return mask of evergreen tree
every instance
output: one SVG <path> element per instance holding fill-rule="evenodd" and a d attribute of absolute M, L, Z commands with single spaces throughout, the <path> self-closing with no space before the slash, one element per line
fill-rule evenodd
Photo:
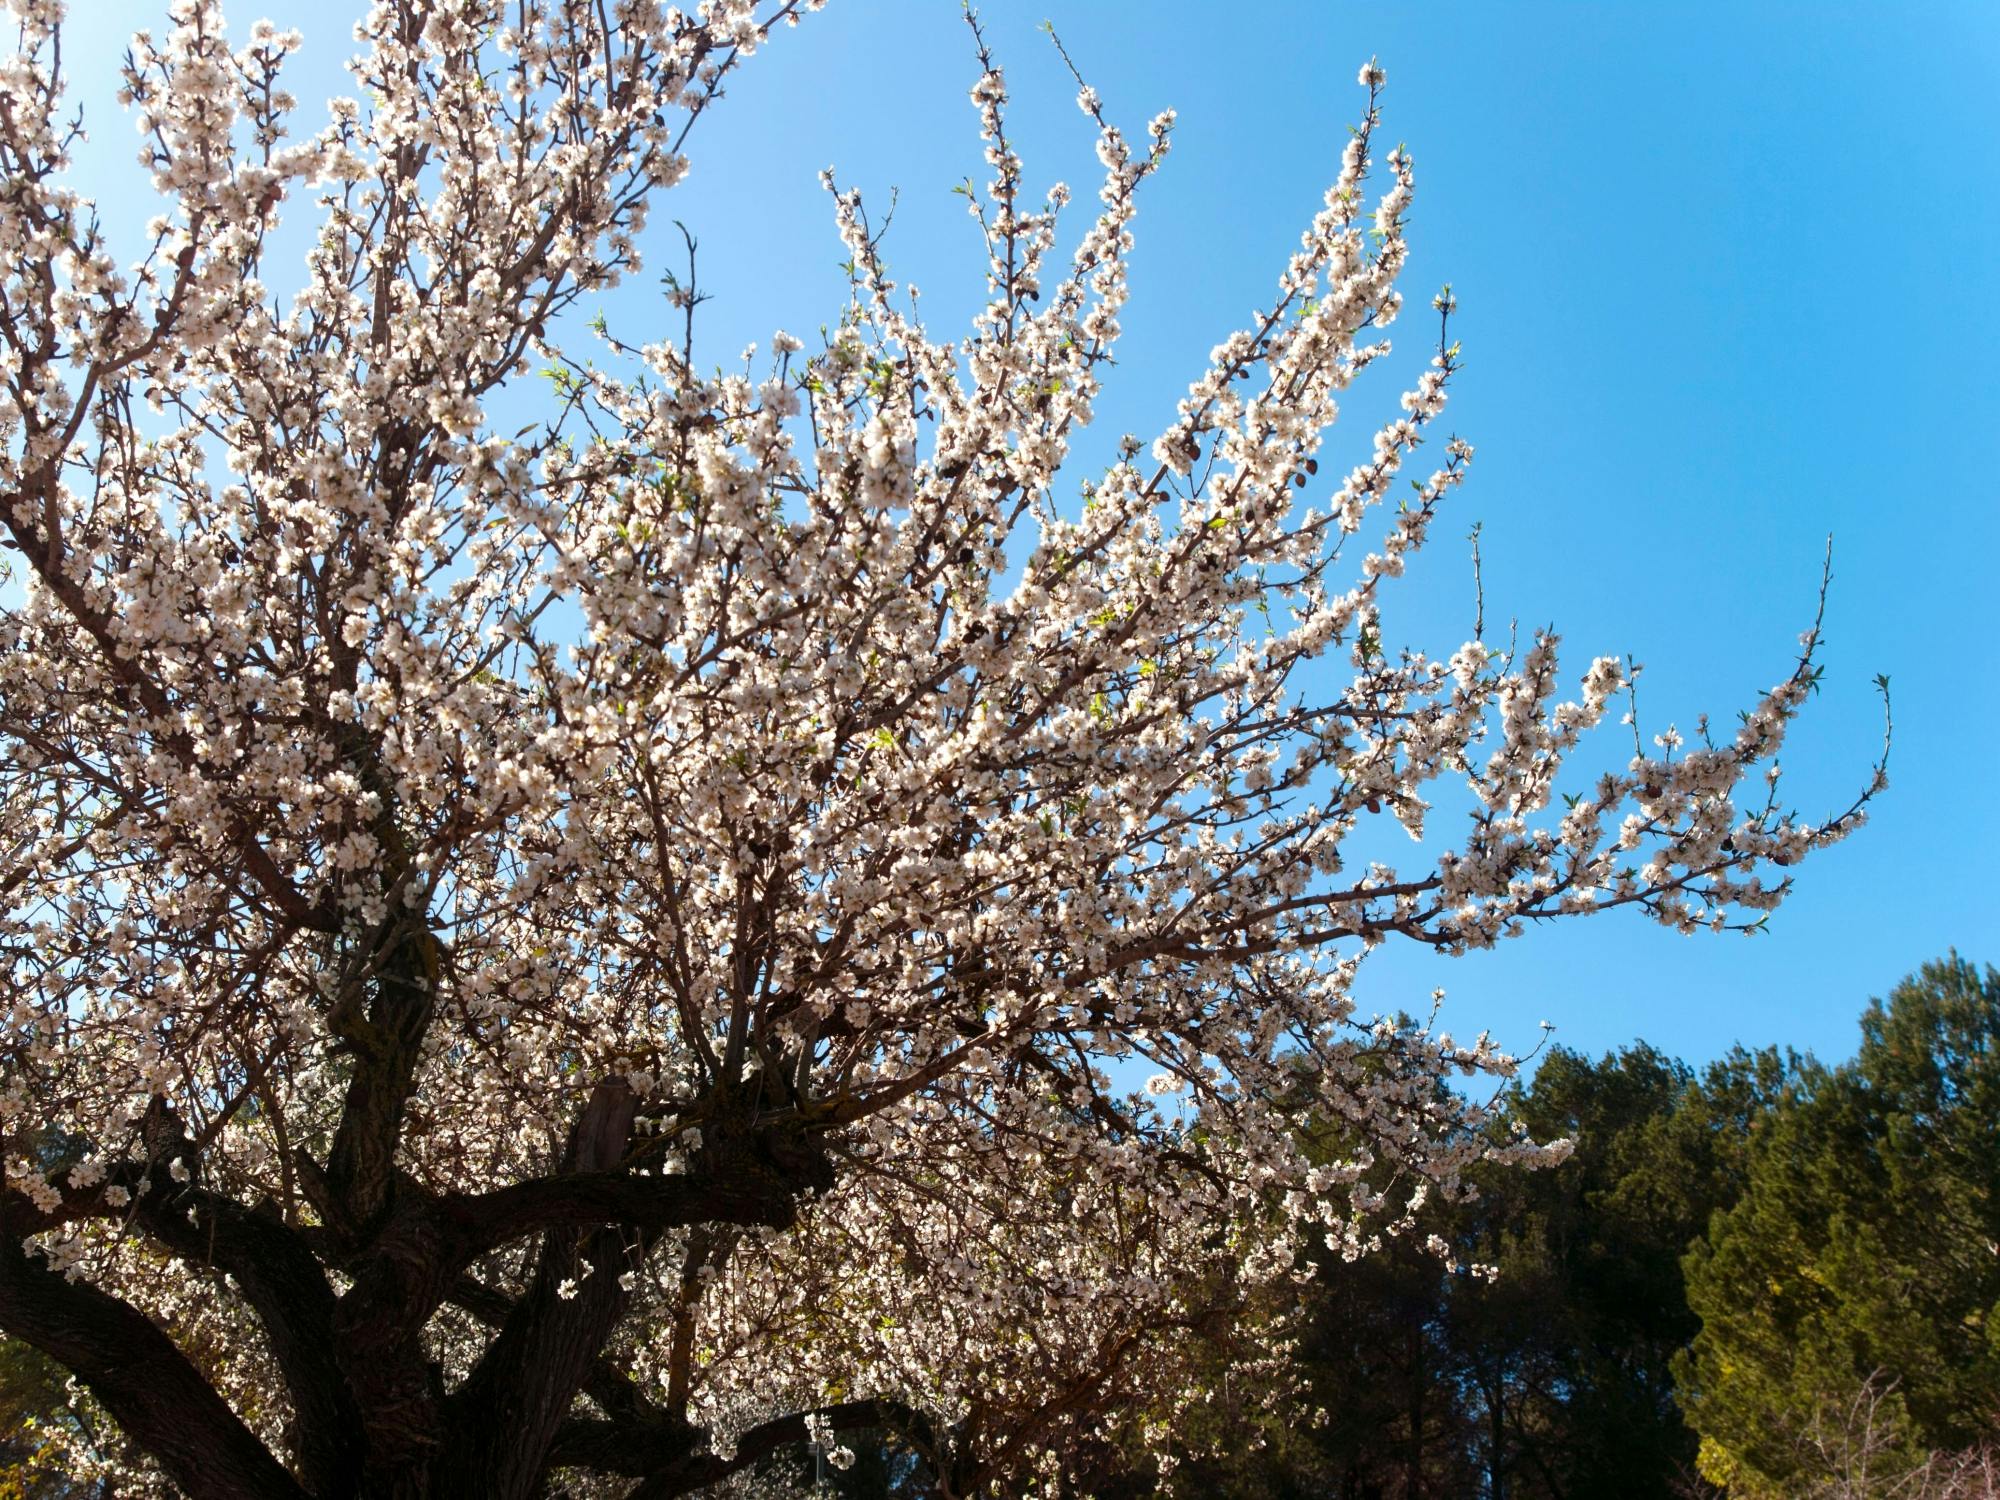
<path fill-rule="evenodd" d="M 1836 1070 L 1789 1052 L 1737 1050 L 1700 1072 L 1642 1043 L 1596 1059 L 1557 1048 L 1488 1128 L 1576 1141 L 1573 1158 L 1553 1173 L 1481 1173 L 1475 1202 L 1433 1201 L 1379 1251 L 1350 1266 L 1323 1248 L 1301 1304 L 1267 1305 L 1268 1378 L 1291 1392 L 1276 1412 L 1243 1378 L 1259 1329 L 1217 1330 L 1193 1360 L 1210 1389 L 1168 1420 L 1179 1465 L 1163 1482 L 1141 1442 L 1106 1433 L 1108 1467 L 1092 1479 L 1100 1500 L 1167 1494 L 1247 1500 L 1555 1500 L 1580 1496 L 1683 1497 L 1726 1488 L 1732 1496 L 1920 1500 L 1983 1494 L 2000 1400 L 2000 1233 L 1992 1143 L 2000 1137 L 2000 979 L 1954 958 L 1930 966 L 1864 1015 L 1859 1056 Z M 924 1476 L 857 1444 L 861 1462 L 825 1487 L 855 1497 L 922 1492 Z M 1325 1126 L 1309 1142 L 1315 1157 L 1341 1154 L 1340 1131 Z"/>
<path fill-rule="evenodd" d="M 1953 956 L 1926 967 L 1865 1013 L 1857 1059 L 1833 1071 L 1809 1070 L 1777 1104 L 1769 1128 L 1756 1135 L 1745 1194 L 1686 1260 L 1690 1304 L 1703 1326 L 1679 1368 L 1689 1420 L 1702 1435 L 1702 1470 L 1737 1495 L 1791 1495 L 1820 1484 L 1854 1444 L 1853 1413 L 1863 1412 L 1884 1484 L 1938 1451 L 1965 1448 L 1993 1432 L 2000 1409 L 2000 1160 L 1993 1147 L 2000 1123 L 2000 975 Z"/>
<path fill-rule="evenodd" d="M 1513 1096 L 1507 1116 L 1542 1137 L 1566 1136 L 1578 1142 L 1574 1160 L 1533 1182 L 1492 1177 L 1480 1205 L 1461 1230 L 1467 1257 L 1498 1267 L 1492 1281 L 1465 1280 L 1454 1289 L 1450 1343 L 1459 1362 L 1459 1388 L 1473 1409 L 1483 1492 L 1495 1498 L 1588 1494 L 1665 1497 L 1685 1483 L 1696 1445 L 1675 1404 L 1670 1362 L 1696 1329 L 1684 1295 L 1679 1258 L 1740 1189 L 1747 1140 L 1771 1094 L 1796 1064 L 1774 1053 L 1734 1052 L 1699 1077 L 1687 1066 L 1640 1042 L 1599 1060 L 1558 1049 Z"/>
<path fill-rule="evenodd" d="M 1681 1256 L 1743 1188 L 1751 1138 L 1802 1064 L 1778 1052 L 1734 1053 L 1700 1074 L 1642 1043 L 1596 1060 L 1558 1048 L 1509 1097 L 1495 1135 L 1519 1122 L 1540 1139 L 1573 1138 L 1575 1157 L 1553 1173 L 1483 1175 L 1476 1202 L 1429 1204 L 1412 1227 L 1362 1263 L 1315 1277 L 1283 1377 L 1298 1383 L 1286 1420 L 1257 1427 L 1226 1389 L 1214 1392 L 1201 1430 L 1189 1430 L 1172 1493 L 1254 1500 L 1336 1496 L 1343 1500 L 1453 1500 L 1473 1494 L 1515 1500 L 1591 1495 L 1662 1497 L 1684 1493 L 1693 1479 L 1696 1441 L 1674 1402 L 1672 1360 L 1698 1327 L 1682 1286 Z M 1116 1495 L 1155 1493 L 1142 1475 Z M 1233 1444 L 1215 1444 L 1209 1422 L 1235 1434 Z M 1433 1234 L 1445 1242 L 1452 1264 L 1425 1246 Z"/>

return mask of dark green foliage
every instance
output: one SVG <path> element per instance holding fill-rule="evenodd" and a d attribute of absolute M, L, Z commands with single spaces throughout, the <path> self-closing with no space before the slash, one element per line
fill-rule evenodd
<path fill-rule="evenodd" d="M 1674 1403 L 1672 1360 L 1698 1327 L 1683 1294 L 1681 1258 L 1715 1212 L 1731 1203 L 1745 1180 L 1749 1141 L 1800 1065 L 1776 1053 L 1735 1053 L 1702 1075 L 1642 1044 L 1596 1061 L 1561 1049 L 1545 1059 L 1531 1084 L 1513 1090 L 1507 1114 L 1544 1140 L 1567 1135 L 1579 1144 L 1572 1160 L 1554 1171 L 1482 1173 L 1477 1203 L 1427 1208 L 1414 1232 L 1355 1265 L 1327 1264 L 1310 1294 L 1307 1324 L 1290 1368 L 1304 1386 L 1278 1422 L 1255 1426 L 1217 1393 L 1241 1440 L 1225 1459 L 1188 1459 L 1172 1493 L 1256 1500 L 1385 1500 L 1615 1496 L 1639 1499 L 1697 1494 L 1696 1441 Z M 1497 1267 L 1494 1280 L 1448 1267 L 1421 1246 L 1428 1234 L 1442 1235 L 1460 1264 Z M 1132 1494 L 1154 1493 L 1135 1477 Z"/>
<path fill-rule="evenodd" d="M 1686 1066 L 1642 1044 L 1596 1062 L 1564 1050 L 1549 1057 L 1509 1111 L 1538 1138 L 1569 1137 L 1578 1143 L 1573 1161 L 1553 1172 L 1491 1174 L 1469 1233 L 1469 1256 L 1500 1267 L 1496 1282 L 1464 1286 L 1453 1300 L 1454 1336 L 1473 1404 L 1480 1410 L 1480 1450 L 1487 1494 L 1665 1496 L 1676 1492 L 1692 1468 L 1696 1446 L 1675 1405 L 1671 1361 L 1698 1327 L 1685 1301 L 1680 1261 L 1686 1248 L 1741 1188 L 1747 1142 L 1769 1099 L 1797 1065 L 1774 1054 L 1733 1053 L 1698 1080 Z"/>
<path fill-rule="evenodd" d="M 1789 1065 L 1773 1055 L 1734 1054 L 1698 1080 L 1687 1067 L 1642 1044 L 1597 1061 L 1558 1049 L 1510 1101 L 1509 1115 L 1541 1140 L 1565 1136 L 1578 1143 L 1573 1160 L 1555 1171 L 1487 1173 L 1480 1203 L 1455 1214 L 1446 1231 L 1462 1259 L 1498 1268 L 1495 1280 L 1452 1277 L 1447 1290 L 1442 1352 L 1471 1438 L 1476 1484 L 1425 1493 L 1527 1497 L 1583 1495 L 1666 1496 L 1680 1492 L 1693 1465 L 1696 1445 L 1675 1407 L 1670 1361 L 1695 1331 L 1681 1285 L 1680 1256 L 1714 1211 L 1731 1200 L 1741 1179 L 1745 1136 L 1757 1112 L 1744 1104 L 1768 1091 Z"/>
<path fill-rule="evenodd" d="M 1413 1495 L 1454 1496 L 1476 1493 L 1475 1442 L 1468 1413 L 1456 1394 L 1460 1379 L 1449 1324 L 1451 1280 L 1436 1258 L 1405 1237 L 1350 1265 L 1322 1255 L 1319 1278 L 1309 1294 L 1306 1322 L 1289 1370 L 1304 1386 L 1274 1420 L 1253 1417 L 1245 1393 L 1225 1388 L 1215 1393 L 1214 1431 L 1191 1432 L 1191 1451 L 1217 1450 L 1223 1457 L 1190 1456 L 1173 1478 L 1173 1495 L 1228 1496 L 1235 1500 L 1307 1500 L 1311 1497 L 1374 1500 Z M 1155 1493 L 1136 1484 L 1122 1496 Z"/>
<path fill-rule="evenodd" d="M 1690 1301 L 1703 1326 L 1681 1368 L 1691 1420 L 1703 1435 L 1703 1470 L 1741 1494 L 1789 1494 L 1819 1481 L 1837 1460 L 1829 1450 L 1853 1442 L 1851 1412 L 1870 1411 L 1868 1439 L 1882 1449 L 1881 1472 L 1989 1437 L 2000 1414 L 2000 978 L 1953 957 L 1927 966 L 1864 1014 L 1860 1052 L 1849 1065 L 1807 1077 L 1778 1103 L 1752 1154 L 1746 1192 L 1687 1260 Z M 1884 1395 L 1877 1403 L 1861 1402 L 1865 1389 Z"/>

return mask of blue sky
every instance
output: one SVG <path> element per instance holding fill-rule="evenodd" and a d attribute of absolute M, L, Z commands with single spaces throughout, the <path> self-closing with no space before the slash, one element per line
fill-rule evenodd
<path fill-rule="evenodd" d="M 1627 913 L 1564 924 L 1461 961 L 1382 952 L 1363 971 L 1365 1001 L 1392 1010 L 1448 985 L 1447 1025 L 1527 1047 L 1545 1016 L 1565 1044 L 1595 1051 L 1640 1037 L 1697 1062 L 1742 1041 L 1848 1055 L 1862 1003 L 1946 948 L 2000 961 L 2000 699 L 1988 682 L 2000 524 L 1988 450 L 2000 423 L 1990 352 L 2000 331 L 2000 8 L 1990 4 L 1447 4 L 994 0 L 984 18 L 1015 95 L 1011 121 L 1034 182 L 1095 186 L 1090 134 L 1039 21 L 1049 17 L 1114 116 L 1134 133 L 1163 106 L 1180 111 L 1174 154 L 1142 203 L 1126 337 L 1099 416 L 1105 433 L 1157 431 L 1211 347 L 1259 306 L 1325 186 L 1361 98 L 1353 74 L 1371 54 L 1388 70 L 1386 137 L 1409 144 L 1419 176 L 1408 293 L 1454 284 L 1467 360 L 1448 423 L 1479 448 L 1472 476 L 1386 616 L 1391 641 L 1446 655 L 1469 633 L 1473 595 L 1464 532 L 1482 524 L 1487 620 L 1558 627 L 1577 671 L 1595 654 L 1632 654 L 1645 664 L 1640 703 L 1649 729 L 1709 711 L 1723 724 L 1787 671 L 1812 610 L 1826 536 L 1835 538 L 1823 688 L 1787 749 L 1789 801 L 1813 817 L 1834 811 L 1865 781 L 1881 732 L 1873 675 L 1891 674 L 1898 723 L 1890 786 L 1868 829 L 1800 869 L 1799 889 L 1762 938 L 1679 937 Z M 966 91 L 976 71 L 954 0 L 836 0 L 753 61 L 693 138 L 694 176 L 655 210 L 658 230 L 678 216 L 700 237 L 706 352 L 723 362 L 780 326 L 808 335 L 841 306 L 843 257 L 815 174 L 829 164 L 880 208 L 901 190 L 887 253 L 897 274 L 922 286 L 934 331 L 958 327 L 982 294 L 978 244 L 951 185 L 983 169 Z M 150 0 L 74 0 L 70 54 L 94 125 L 80 184 L 139 221 L 131 135 L 107 104 L 123 33 L 163 15 Z M 309 42 L 297 87 L 310 103 L 335 90 L 358 2 L 270 0 L 234 13 L 301 27 Z M 1327 464 L 1339 473 L 1396 399 L 1390 379 L 1355 391 Z M 648 338 L 668 315 L 648 277 L 615 299 L 613 319 Z M 1630 749 L 1612 732 L 1592 752 L 1613 765 Z"/>

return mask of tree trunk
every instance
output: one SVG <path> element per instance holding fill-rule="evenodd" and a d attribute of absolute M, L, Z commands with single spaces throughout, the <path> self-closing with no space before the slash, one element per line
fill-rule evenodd
<path fill-rule="evenodd" d="M 1426 1384 L 1422 1322 L 1413 1315 L 1409 1335 L 1409 1365 L 1410 1395 L 1408 1418 L 1410 1430 L 1406 1461 L 1405 1500 L 1421 1500 L 1424 1486 L 1423 1473 Z"/>
<path fill-rule="evenodd" d="M 1490 1436 L 1489 1471 L 1489 1486 L 1490 1500 L 1505 1500 L 1504 1443 L 1504 1374 L 1496 1368 L 1488 1395 Z"/>

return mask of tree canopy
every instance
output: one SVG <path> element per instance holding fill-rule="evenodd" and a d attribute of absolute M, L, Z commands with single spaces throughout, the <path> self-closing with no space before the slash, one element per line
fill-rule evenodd
<path fill-rule="evenodd" d="M 776 1449 L 887 1429 L 947 1494 L 1061 1486 L 1113 1407 L 1151 1400 L 1163 1435 L 1195 1395 L 1193 1339 L 1292 1282 L 1304 1246 L 1356 1259 L 1461 1193 L 1469 1168 L 1557 1160 L 1567 1144 L 1488 1130 L 1488 1101 L 1440 1082 L 1511 1074 L 1503 1051 L 1362 1011 L 1354 981 L 1366 951 L 1396 941 L 1461 954 L 1546 923 L 1628 906 L 1682 930 L 1757 926 L 1790 889 L 1789 867 L 1857 827 L 1881 769 L 1846 811 L 1808 821 L 1781 801 L 1775 759 L 1818 674 L 1819 626 L 1732 731 L 1576 760 L 1632 675 L 1612 656 L 1566 675 L 1553 632 L 1427 652 L 1390 644 L 1392 592 L 1473 456 L 1438 428 L 1459 363 L 1449 290 L 1431 300 L 1413 378 L 1351 465 L 1321 473 L 1322 440 L 1401 313 L 1413 160 L 1380 142 L 1382 71 L 1371 63 L 1334 181 L 1262 315 L 1221 344 L 1155 442 L 1125 441 L 1072 500 L 1080 440 L 1121 327 L 1136 197 L 1169 155 L 1171 114 L 1130 135 L 1079 85 L 1105 174 L 1088 221 L 1059 253 L 1066 191 L 1031 196 L 1008 133 L 1006 79 L 973 30 L 988 303 L 962 338 L 938 339 L 886 272 L 867 207 L 828 179 L 852 292 L 814 348 L 783 332 L 738 372 L 703 372 L 691 242 L 656 327 L 588 321 L 593 297 L 658 253 L 647 219 L 733 71 L 811 5 L 745 0 L 377 0 L 360 19 L 353 97 L 304 135 L 283 72 L 299 37 L 261 22 L 233 41 L 216 0 L 177 0 L 123 67 L 158 201 L 141 263 L 121 268 L 96 209 L 67 185 L 61 5 L 13 0 L 20 41 L 0 80 L 0 517 L 16 578 L 0 615 L 0 921 L 9 1001 L 0 1020 L 0 1329 L 68 1367 L 127 1439 L 113 1476 L 206 1497 L 536 1495 L 552 1484 L 656 1499 L 725 1483 Z M 314 225 L 303 267 L 268 265 L 281 215 Z M 543 419 L 501 426 L 504 393 L 547 378 Z M 1398 825 L 1419 844 L 1407 867 L 1361 856 Z M 1314 1122 L 1339 1125 L 1340 1154 L 1310 1149 Z"/>

